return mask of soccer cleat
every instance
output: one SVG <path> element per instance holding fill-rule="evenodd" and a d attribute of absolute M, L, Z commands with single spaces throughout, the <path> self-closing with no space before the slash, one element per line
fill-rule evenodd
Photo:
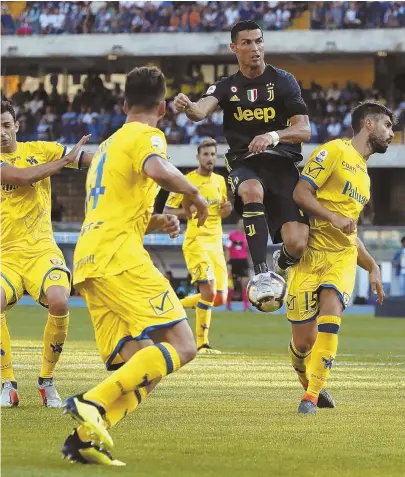
<path fill-rule="evenodd" d="M 332 396 L 323 388 L 320 393 L 318 397 L 317 407 L 320 408 L 334 408 L 336 407 L 335 402 Z"/>
<path fill-rule="evenodd" d="M 263 301 L 274 299 L 274 291 L 272 287 L 272 278 L 269 271 L 264 273 L 261 273 L 254 276 L 252 280 L 255 284 L 256 291 L 254 299 L 255 299 L 255 302 L 259 303 Z"/>
<path fill-rule="evenodd" d="M 278 250 L 273 253 L 273 264 L 274 272 L 281 276 L 287 283 L 289 272 L 289 266 L 287 269 L 283 269 L 279 267 L 278 263 L 281 252 L 282 251 Z"/>
<path fill-rule="evenodd" d="M 77 429 L 75 429 L 68 437 L 64 443 L 61 450 L 63 459 L 67 458 L 67 459 L 72 462 L 84 464 L 96 464 L 110 466 L 125 466 L 126 464 L 113 458 L 109 452 L 104 449 L 102 449 L 90 441 L 91 438 L 89 433 L 89 441 L 82 441 L 79 436 Z"/>
<path fill-rule="evenodd" d="M 8 407 L 13 408 L 19 406 L 19 397 L 17 389 L 17 383 L 13 381 L 7 381 L 2 384 L 1 396 L 0 398 L 1 400 L 0 407 Z"/>
<path fill-rule="evenodd" d="M 302 399 L 301 401 L 298 409 L 298 413 L 303 414 L 315 414 L 316 412 L 316 405 L 312 400 L 306 399 Z"/>
<path fill-rule="evenodd" d="M 53 378 L 38 378 L 38 387 L 41 397 L 42 401 L 42 405 L 48 408 L 62 408 L 62 401 L 56 389 Z"/>
<path fill-rule="evenodd" d="M 66 399 L 63 406 L 64 410 L 64 413 L 67 413 L 80 424 L 87 428 L 90 433 L 90 437 L 94 444 L 102 448 L 105 447 L 110 450 L 113 446 L 113 441 L 104 424 L 103 417 L 100 411 L 100 407 L 93 403 L 84 399 L 82 394 L 73 396 Z"/>
<path fill-rule="evenodd" d="M 198 348 L 198 354 L 223 354 L 218 350 L 216 350 L 212 348 L 207 344 L 205 344 Z"/>

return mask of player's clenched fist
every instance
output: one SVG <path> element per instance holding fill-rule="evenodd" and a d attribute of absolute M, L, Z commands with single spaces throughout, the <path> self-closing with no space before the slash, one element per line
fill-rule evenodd
<path fill-rule="evenodd" d="M 344 233 L 348 235 L 352 234 L 356 230 L 357 226 L 356 222 L 354 219 L 345 217 L 341 217 L 335 216 L 333 220 L 331 222 L 332 225 L 340 230 Z"/>
<path fill-rule="evenodd" d="M 180 224 L 179 220 L 176 215 L 172 214 L 162 214 L 162 219 L 163 223 L 162 230 L 170 236 L 170 238 L 175 238 L 179 236 L 180 232 Z"/>
<path fill-rule="evenodd" d="M 189 98 L 185 94 L 181 93 L 179 93 L 174 99 L 174 106 L 175 110 L 179 112 L 183 112 L 188 107 L 192 104 Z"/>

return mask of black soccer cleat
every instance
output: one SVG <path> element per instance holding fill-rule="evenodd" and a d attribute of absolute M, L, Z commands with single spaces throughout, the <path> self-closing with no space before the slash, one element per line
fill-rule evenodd
<path fill-rule="evenodd" d="M 102 449 L 90 441 L 85 442 L 80 439 L 76 427 L 73 432 L 68 437 L 64 443 L 61 450 L 63 459 L 66 458 L 73 463 L 88 464 L 95 464 L 111 466 L 122 466 L 126 464 L 113 458 L 109 452 L 104 449 Z"/>
<path fill-rule="evenodd" d="M 311 400 L 307 399 L 303 399 L 300 403 L 298 410 L 299 415 L 300 414 L 316 414 L 316 404 Z"/>
<path fill-rule="evenodd" d="M 333 398 L 325 388 L 323 388 L 320 393 L 318 397 L 317 407 L 320 408 L 335 408 L 336 406 L 335 402 Z"/>

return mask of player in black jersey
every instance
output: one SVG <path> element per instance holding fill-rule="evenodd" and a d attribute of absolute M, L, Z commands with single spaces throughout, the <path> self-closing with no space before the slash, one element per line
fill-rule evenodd
<path fill-rule="evenodd" d="M 264 53 L 263 32 L 255 22 L 243 21 L 233 26 L 231 33 L 231 50 L 236 54 L 240 71 L 211 85 L 202 99 L 193 104 L 185 94 L 178 94 L 173 103 L 177 111 L 184 111 L 190 120 L 200 121 L 220 106 L 224 113 L 224 132 L 230 148 L 226 156 L 226 163 L 229 174 L 228 180 L 235 195 L 235 209 L 243 218 L 250 253 L 262 298 L 272 292 L 266 260 L 269 230 L 274 243 L 283 242 L 283 249 L 274 256 L 275 272 L 286 276 L 288 267 L 297 263 L 307 244 L 309 229 L 307 216 L 300 211 L 293 199 L 293 191 L 300 176 L 296 164 L 302 160 L 301 145 L 311 137 L 307 108 L 301 97 L 300 88 L 292 74 L 264 63 Z"/>

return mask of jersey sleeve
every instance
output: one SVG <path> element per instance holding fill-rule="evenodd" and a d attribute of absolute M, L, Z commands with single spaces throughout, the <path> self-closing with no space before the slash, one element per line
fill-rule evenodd
<path fill-rule="evenodd" d="M 183 195 L 178 193 L 172 193 L 174 192 L 170 193 L 167 202 L 166 200 L 166 205 L 165 205 L 167 208 L 174 209 L 180 208 L 183 200 Z"/>
<path fill-rule="evenodd" d="M 309 160 L 304 167 L 300 177 L 308 182 L 317 190 L 323 186 L 335 169 L 341 154 L 340 148 L 335 145 L 334 142 L 330 142 L 323 145 L 314 150 Z"/>
<path fill-rule="evenodd" d="M 228 93 L 227 82 L 226 83 L 227 78 L 224 78 L 220 80 L 209 86 L 209 87 L 204 95 L 202 96 L 203 98 L 208 97 L 215 97 L 218 101 L 221 106 L 227 98 Z"/>
<path fill-rule="evenodd" d="M 52 142 L 40 141 L 39 144 L 43 152 L 47 162 L 53 162 L 62 158 L 67 152 L 67 147 L 61 144 L 56 142 Z"/>
<path fill-rule="evenodd" d="M 284 104 L 287 118 L 290 118 L 296 115 L 308 115 L 308 110 L 306 104 L 301 95 L 301 90 L 299 85 L 294 76 L 287 72 L 283 71 L 280 72 L 283 82 L 283 88 Z"/>
<path fill-rule="evenodd" d="M 152 128 L 146 132 L 138 139 L 139 143 L 138 148 L 134 148 L 134 151 L 132 155 L 132 161 L 135 172 L 139 174 L 143 173 L 144 166 L 147 160 L 154 156 L 158 156 L 162 159 L 167 160 L 167 146 L 166 139 L 162 131 Z"/>

